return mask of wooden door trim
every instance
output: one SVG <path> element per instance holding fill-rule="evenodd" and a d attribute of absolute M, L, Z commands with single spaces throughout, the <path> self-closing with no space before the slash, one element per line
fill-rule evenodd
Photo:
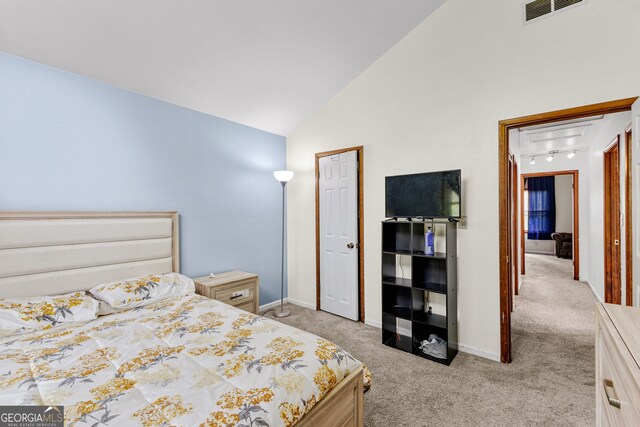
<path fill-rule="evenodd" d="M 607 146 L 603 151 L 604 198 L 604 203 L 603 205 L 604 215 L 604 284 L 605 302 L 616 304 L 622 302 L 617 299 L 618 294 L 614 299 L 613 278 L 615 271 L 611 251 L 613 244 L 612 227 L 616 222 L 619 229 L 620 226 L 619 217 L 617 220 L 612 216 L 611 207 L 612 209 L 611 176 L 611 171 L 613 166 L 611 162 L 611 154 L 617 150 L 618 164 L 618 181 L 617 186 L 618 200 L 620 203 L 620 143 L 621 139 L 619 133 Z M 618 283 L 619 287 L 616 291 L 620 296 L 621 301 L 621 283 Z M 617 207 L 620 211 L 621 206 Z"/>
<path fill-rule="evenodd" d="M 364 182 L 363 167 L 363 145 L 335 150 L 315 153 L 315 228 L 316 250 L 316 310 L 321 310 L 320 259 L 320 211 L 319 202 L 320 198 L 319 189 L 319 162 L 320 158 L 352 151 L 356 151 L 358 167 L 358 181 L 357 185 L 358 191 L 358 247 L 359 251 L 358 268 L 359 306 L 359 321 L 365 323 L 364 266 L 364 190 L 363 186 Z"/>
<path fill-rule="evenodd" d="M 524 198 L 524 183 L 525 179 L 529 178 L 551 176 L 572 175 L 573 179 L 573 237 L 573 268 L 573 280 L 579 280 L 580 265 L 579 236 L 579 170 L 562 170 L 558 171 L 545 172 L 522 174 L 522 193 Z M 524 241 L 524 222 L 522 222 L 521 231 Z M 521 217 L 524 218 L 524 204 L 522 202 Z M 524 264 L 524 244 L 523 246 L 523 266 Z"/>
<path fill-rule="evenodd" d="M 520 127 L 554 122 L 625 111 L 630 111 L 633 103 L 639 98 L 636 97 L 596 104 L 509 119 L 498 121 L 498 144 L 499 180 L 498 184 L 499 222 L 499 271 L 500 307 L 499 320 L 500 324 L 501 362 L 510 363 L 511 359 L 511 314 L 508 309 L 508 272 L 507 258 L 509 254 L 508 241 L 509 226 L 507 205 L 508 201 L 507 185 L 508 173 L 508 162 L 509 130 Z"/>
<path fill-rule="evenodd" d="M 512 232 L 515 240 L 512 244 L 512 256 L 515 272 L 514 294 L 519 296 L 519 279 L 520 279 L 517 255 L 518 253 L 518 243 L 519 239 L 522 239 L 522 235 L 518 236 L 518 225 L 516 220 L 513 224 Z M 519 210 L 520 206 L 518 198 L 518 164 L 514 159 L 513 166 L 512 187 L 512 196 L 514 204 L 514 208 L 513 217 L 517 219 Z"/>
<path fill-rule="evenodd" d="M 625 171 L 625 242 L 626 288 L 626 294 L 625 301 L 627 306 L 633 306 L 633 263 L 632 256 L 633 252 L 632 227 L 632 168 L 632 128 L 625 131 L 625 160 L 626 164 Z"/>
<path fill-rule="evenodd" d="M 524 235 L 525 231 L 524 216 L 524 195 L 525 179 L 523 175 L 521 175 L 520 188 L 521 189 L 520 194 L 520 198 L 521 202 L 520 207 L 520 222 L 521 226 L 520 233 L 520 239 L 521 243 L 520 248 L 521 252 L 521 274 L 524 275 L 526 270 L 525 265 L 525 240 Z"/>

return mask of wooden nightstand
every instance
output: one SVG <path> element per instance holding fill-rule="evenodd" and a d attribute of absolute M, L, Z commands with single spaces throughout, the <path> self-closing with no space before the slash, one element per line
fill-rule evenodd
<path fill-rule="evenodd" d="M 214 275 L 215 277 L 206 276 L 195 278 L 196 293 L 225 303 L 255 314 L 259 313 L 259 277 L 255 274 L 238 271 L 232 271 Z"/>

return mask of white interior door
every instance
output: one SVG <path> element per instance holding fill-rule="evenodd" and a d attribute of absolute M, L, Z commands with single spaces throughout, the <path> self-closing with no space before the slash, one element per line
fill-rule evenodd
<path fill-rule="evenodd" d="M 320 266 L 321 309 L 353 320 L 358 320 L 359 295 L 358 290 L 358 262 L 357 195 L 357 151 L 349 151 L 344 153 L 319 158 Z"/>
<path fill-rule="evenodd" d="M 632 163 L 632 213 L 633 217 L 632 224 L 633 256 L 633 299 L 635 307 L 640 307 L 640 285 L 638 285 L 640 274 L 640 212 L 640 100 L 637 100 L 632 107 L 632 147 L 631 151 Z"/>

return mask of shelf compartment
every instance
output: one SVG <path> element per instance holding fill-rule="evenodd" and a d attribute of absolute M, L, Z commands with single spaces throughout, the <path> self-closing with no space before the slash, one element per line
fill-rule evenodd
<path fill-rule="evenodd" d="M 401 334 L 391 334 L 387 335 L 382 344 L 407 352 L 412 352 L 412 338 Z M 385 331 L 383 335 L 387 334 Z"/>
<path fill-rule="evenodd" d="M 412 289 L 399 286 L 383 286 L 383 313 L 401 318 L 407 320 L 412 320 Z"/>
<path fill-rule="evenodd" d="M 383 250 L 383 254 L 402 255 L 409 255 L 409 256 L 413 255 L 413 252 L 410 250 L 406 249 L 402 249 L 400 250 L 394 250 L 396 251 L 388 250 Z"/>
<path fill-rule="evenodd" d="M 411 286 L 411 281 L 412 280 L 403 278 L 397 277 L 384 276 L 382 280 L 382 284 L 389 285 L 398 286 L 410 288 Z"/>
<path fill-rule="evenodd" d="M 382 222 L 383 236 L 382 248 L 383 252 L 400 253 L 404 251 L 411 253 L 411 222 Z"/>
<path fill-rule="evenodd" d="M 446 329 L 413 321 L 412 324 L 412 353 L 431 360 L 448 365 L 452 359 L 451 355 L 451 351 L 447 346 L 447 353 L 445 358 L 440 358 L 426 354 L 420 349 L 421 341 L 428 339 L 429 335 L 435 334 L 446 342 L 448 338 Z"/>
<path fill-rule="evenodd" d="M 412 266 L 412 283 L 413 287 L 438 293 L 447 293 L 447 267 L 446 258 L 422 257 L 417 257 L 413 259 Z"/>
<path fill-rule="evenodd" d="M 427 295 L 428 291 L 420 289 L 412 288 L 412 316 L 413 321 L 421 323 L 425 325 L 442 328 L 446 334 L 447 323 L 446 308 L 446 296 L 441 296 L 437 297 L 434 295 Z M 436 309 L 434 310 L 442 314 L 428 313 L 429 305 Z"/>
<path fill-rule="evenodd" d="M 436 293 L 446 295 L 447 293 L 447 285 L 442 283 L 432 282 L 424 282 L 426 281 L 418 282 L 414 281 L 412 285 L 414 288 L 422 290 Z"/>
<path fill-rule="evenodd" d="M 434 256 L 432 255 L 425 255 L 425 233 L 430 226 L 435 234 L 435 250 L 444 250 L 445 252 L 436 253 L 435 257 L 441 257 L 446 258 L 446 229 L 441 228 L 444 226 L 446 228 L 446 224 L 433 223 L 429 221 L 427 222 L 414 222 L 412 229 L 412 247 L 414 255 L 423 256 Z M 441 234 L 444 230 L 445 235 Z"/>
<path fill-rule="evenodd" d="M 447 257 L 446 253 L 437 252 L 433 254 L 429 255 L 430 254 L 425 254 L 425 252 L 421 250 L 414 250 L 411 254 L 411 255 L 419 257 L 430 258 L 441 259 L 445 260 Z"/>
<path fill-rule="evenodd" d="M 411 271 L 411 258 L 401 258 L 394 254 L 383 253 L 382 258 L 382 281 L 387 284 L 410 287 L 411 285 L 410 275 Z M 404 260 L 402 269 L 398 266 L 398 262 L 402 262 Z M 406 273 L 408 277 L 404 277 L 404 273 Z"/>
<path fill-rule="evenodd" d="M 428 258 L 446 259 L 446 253 L 442 253 L 438 252 L 431 255 L 425 254 L 424 251 L 418 250 L 410 251 L 412 250 L 400 250 L 396 251 L 383 251 L 383 254 L 396 255 L 405 255 Z"/>
<path fill-rule="evenodd" d="M 423 311 L 419 311 L 413 310 L 413 321 L 429 326 L 431 326 L 445 330 L 447 326 L 447 321 L 446 316 L 435 314 L 429 314 Z"/>
<path fill-rule="evenodd" d="M 399 320 L 396 317 L 389 315 L 383 313 L 382 318 L 382 340 L 383 344 L 407 352 L 412 352 L 413 342 L 411 328 L 411 322 Z M 402 328 L 397 325 L 400 323 L 406 323 L 408 327 L 406 328 Z"/>

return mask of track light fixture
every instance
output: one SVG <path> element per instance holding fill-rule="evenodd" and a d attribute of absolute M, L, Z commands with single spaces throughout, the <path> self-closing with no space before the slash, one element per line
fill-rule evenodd
<path fill-rule="evenodd" d="M 564 151 L 557 150 L 553 150 L 545 154 L 522 155 L 522 157 L 530 157 L 529 164 L 534 166 L 536 163 L 536 157 L 546 156 L 546 162 L 552 162 L 557 154 L 562 154 L 567 153 L 567 158 L 572 159 L 574 158 L 578 150 Z"/>

